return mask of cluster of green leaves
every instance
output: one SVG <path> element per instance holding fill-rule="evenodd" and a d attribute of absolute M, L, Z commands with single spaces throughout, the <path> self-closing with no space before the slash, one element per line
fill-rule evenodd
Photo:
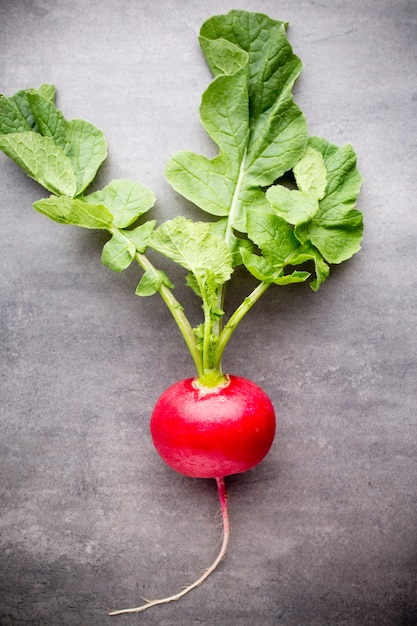
<path fill-rule="evenodd" d="M 102 261 L 114 271 L 123 271 L 135 258 L 145 271 L 135 293 L 146 296 L 159 292 L 171 311 L 186 341 L 201 379 L 216 384 L 221 376 L 221 359 L 224 348 L 237 324 L 270 284 L 285 285 L 310 280 L 311 289 L 317 290 L 329 274 L 329 265 L 346 260 L 359 250 L 363 227 L 362 214 L 354 207 L 361 183 L 353 149 L 349 144 L 338 147 L 321 138 L 309 137 L 305 118 L 293 98 L 292 88 L 302 69 L 302 61 L 293 53 L 286 34 L 287 24 L 258 13 L 234 11 L 208 19 L 201 28 L 199 41 L 214 78 L 201 98 L 200 115 L 205 130 L 218 147 L 218 154 L 213 159 L 188 151 L 179 152 L 167 162 L 165 176 L 174 189 L 211 216 L 209 221 L 194 222 L 179 216 L 156 227 L 156 221 L 139 219 L 154 205 L 154 194 L 144 185 L 123 179 L 113 181 L 100 191 L 84 194 L 108 152 L 102 131 L 82 119 L 67 121 L 54 104 L 55 90 L 51 85 L 19 92 L 10 98 L 0 95 L 0 148 L 28 174 L 53 194 L 35 203 L 33 208 L 57 222 L 107 230 L 112 236 L 103 248 Z M 193 330 L 172 293 L 173 286 L 166 274 L 154 266 L 145 253 L 149 246 L 188 270 L 187 283 L 202 300 L 205 321 Z M 235 267 L 242 264 L 260 283 L 223 325 L 225 288 Z"/>
<path fill-rule="evenodd" d="M 301 270 L 288 273 L 288 268 L 302 264 L 309 260 L 314 263 L 316 276 L 310 285 L 316 290 L 328 275 L 328 263 L 340 263 L 358 251 L 362 234 L 362 214 L 353 207 L 362 181 L 357 169 L 355 153 L 350 145 L 339 148 L 322 139 L 308 137 L 306 119 L 293 99 L 292 88 L 302 69 L 302 62 L 293 52 L 286 36 L 286 24 L 269 18 L 265 15 L 232 10 L 227 15 L 215 16 L 203 24 L 200 35 L 200 43 L 214 78 L 203 96 L 200 110 L 201 120 L 207 132 L 219 147 L 219 154 L 212 159 L 186 151 L 176 154 L 167 165 L 166 176 L 175 189 L 205 211 L 220 218 L 216 224 L 216 231 L 222 233 L 232 252 L 235 265 L 241 261 L 258 280 L 279 284 L 304 281 L 311 275 Z M 292 172 L 297 186 L 293 191 L 275 182 L 288 172 Z"/>
<path fill-rule="evenodd" d="M 102 261 L 113 270 L 120 271 L 128 267 L 137 254 L 145 251 L 148 239 L 156 223 L 152 220 L 135 228 L 128 228 L 155 204 L 154 194 L 146 186 L 125 179 L 113 180 L 104 189 L 84 196 L 84 191 L 94 179 L 99 168 L 107 155 L 107 143 L 103 133 L 89 122 L 79 119 L 67 121 L 60 110 L 55 105 L 55 88 L 51 85 L 43 85 L 38 89 L 20 91 L 11 97 L 0 95 L 0 149 L 13 160 L 32 178 L 53 194 L 49 198 L 36 201 L 33 208 L 56 222 L 75 225 L 86 228 L 108 230 L 113 236 L 103 248 Z"/>

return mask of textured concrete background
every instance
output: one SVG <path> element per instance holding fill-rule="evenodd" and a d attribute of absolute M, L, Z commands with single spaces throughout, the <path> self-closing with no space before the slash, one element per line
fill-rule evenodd
<path fill-rule="evenodd" d="M 206 584 L 174 605 L 157 607 L 142 615 L 107 618 L 106 610 L 137 604 L 141 597 L 161 597 L 192 580 L 214 559 L 221 535 L 215 482 L 183 478 L 164 466 L 152 448 L 147 425 L 154 402 L 167 385 L 194 372 L 170 315 L 158 297 L 140 301 L 133 293 L 141 272 L 136 267 L 118 276 L 100 264 L 101 235 L 55 224 L 30 209 L 45 192 L 0 154 L 1 256 L 0 624 L 7 625 L 67 626 L 116 624 L 237 626 L 408 625 L 417 624 L 416 332 L 417 4 L 414 0 L 240 0 L 239 5 L 228 1 L 0 0 L 0 91 L 6 94 L 51 81 L 58 87 L 58 105 L 68 118 L 84 117 L 105 131 L 111 153 L 99 176 L 98 187 L 117 177 L 133 178 L 151 186 L 159 198 L 154 214 L 160 220 L 181 213 L 194 217 L 198 214 L 175 194 L 163 178 L 164 164 L 175 151 L 185 148 L 212 154 L 213 148 L 200 125 L 197 106 L 210 78 L 196 39 L 203 20 L 233 8 L 257 10 L 290 22 L 289 39 L 306 66 L 296 88 L 296 99 L 308 118 L 310 131 L 339 144 L 353 142 L 364 181 L 359 204 L 365 215 L 366 231 L 362 253 L 337 269 L 316 295 L 306 286 L 271 289 L 239 329 L 226 354 L 227 370 L 254 379 L 271 395 L 278 413 L 278 434 L 270 455 L 256 470 L 228 479 L 232 536 L 228 558 Z M 196 316 L 200 307 L 182 287 L 182 273 L 170 270 L 179 297 Z M 229 297 L 233 301 L 247 292 L 248 284 L 240 276 Z"/>

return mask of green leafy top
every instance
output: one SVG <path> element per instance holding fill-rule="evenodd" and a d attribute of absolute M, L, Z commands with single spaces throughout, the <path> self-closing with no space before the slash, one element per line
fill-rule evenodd
<path fill-rule="evenodd" d="M 284 285 L 309 281 L 312 289 L 317 290 L 329 274 L 329 265 L 347 260 L 360 249 L 363 227 L 362 215 L 355 205 L 362 181 L 356 166 L 356 158 L 352 145 L 336 146 L 322 138 L 309 137 L 305 118 L 293 98 L 293 86 L 302 69 L 302 62 L 293 52 L 286 35 L 287 24 L 262 14 L 233 10 L 226 14 L 212 17 L 201 26 L 199 42 L 214 78 L 201 98 L 200 115 L 203 126 L 218 148 L 218 154 L 211 159 L 187 150 L 180 151 L 168 161 L 165 172 L 167 179 L 174 189 L 211 216 L 208 221 L 194 222 L 178 216 L 155 228 L 157 222 L 143 217 L 155 203 L 154 195 L 146 186 L 124 179 L 114 180 L 101 190 L 85 195 L 107 153 L 106 141 L 102 132 L 84 120 L 67 120 L 55 105 L 55 88 L 50 85 L 19 92 L 11 97 L 0 96 L 0 149 L 53 195 L 35 203 L 34 208 L 57 222 L 109 231 L 111 237 L 103 248 L 102 262 L 119 273 L 136 260 L 145 271 L 135 292 L 145 297 L 159 292 L 174 317 L 190 351 L 201 383 L 212 386 L 222 380 L 221 361 L 224 349 L 238 323 L 271 284 Z M 148 247 L 187 269 L 187 284 L 202 300 L 204 322 L 193 329 L 173 293 L 173 285 L 167 275 L 149 260 Z M 242 264 L 259 283 L 223 324 L 226 286 L 236 266 Z"/>

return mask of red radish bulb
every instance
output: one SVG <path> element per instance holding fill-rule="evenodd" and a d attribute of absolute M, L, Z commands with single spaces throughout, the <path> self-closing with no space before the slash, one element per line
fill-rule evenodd
<path fill-rule="evenodd" d="M 271 401 L 263 390 L 250 380 L 232 375 L 227 377 L 225 382 L 213 388 L 202 387 L 197 379 L 189 378 L 175 383 L 162 394 L 155 405 L 151 418 L 150 427 L 154 446 L 164 461 L 177 472 L 191 477 L 204 478 L 216 478 L 247 471 L 259 463 L 267 454 L 272 444 L 275 433 L 275 414 Z"/>

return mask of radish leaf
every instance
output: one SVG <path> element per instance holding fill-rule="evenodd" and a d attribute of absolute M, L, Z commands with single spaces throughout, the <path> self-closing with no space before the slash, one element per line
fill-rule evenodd
<path fill-rule="evenodd" d="M 289 223 L 294 225 L 302 223 L 314 217 L 319 209 L 318 201 L 315 196 L 305 192 L 297 190 L 290 190 L 285 187 L 280 185 L 276 185 L 269 188 L 266 195 L 272 207 L 275 209 L 276 213 Z"/>
<path fill-rule="evenodd" d="M 149 245 L 156 250 L 190 271 L 197 278 L 214 283 L 217 287 L 228 280 L 232 273 L 232 259 L 228 248 L 222 239 L 210 231 L 209 223 L 195 222 L 180 216 L 162 224 L 152 235 Z"/>
<path fill-rule="evenodd" d="M 166 165 L 166 178 L 175 189 L 202 209 L 216 216 L 227 216 L 228 222 L 225 239 L 229 244 L 232 228 L 246 233 L 246 212 L 257 206 L 268 206 L 260 186 L 270 186 L 275 180 L 293 167 L 304 153 L 307 141 L 306 123 L 303 115 L 293 101 L 291 89 L 302 68 L 301 62 L 293 53 L 286 36 L 284 23 L 272 20 L 264 15 L 232 10 L 229 14 L 210 18 L 201 28 L 200 43 L 215 78 L 203 95 L 200 111 L 203 126 L 219 148 L 219 154 L 212 159 L 187 151 L 177 153 Z"/>
<path fill-rule="evenodd" d="M 30 176 L 55 195 L 35 203 L 34 208 L 56 222 L 109 231 L 111 237 L 103 247 L 102 262 L 116 272 L 124 271 L 135 259 L 144 272 L 136 290 L 136 295 L 149 296 L 158 292 L 174 318 L 195 364 L 199 381 L 203 386 L 212 387 L 224 382 L 221 364 L 224 349 L 236 327 L 271 284 L 284 285 L 308 281 L 312 290 L 317 290 L 329 275 L 329 264 L 343 262 L 358 251 L 363 232 L 362 214 L 355 207 L 362 180 L 356 166 L 356 154 L 349 144 L 339 147 L 319 137 L 308 137 L 306 121 L 291 92 L 302 69 L 301 61 L 293 52 L 286 35 L 287 23 L 274 20 L 263 14 L 234 10 L 211 18 L 201 26 L 199 43 L 214 78 L 201 97 L 200 122 L 218 149 L 213 159 L 187 150 L 176 153 L 166 164 L 165 176 L 172 187 L 202 210 L 216 218 L 206 222 L 195 222 L 179 216 L 162 224 L 155 230 L 156 223 L 153 219 L 137 225 L 138 219 L 155 204 L 154 194 L 145 186 L 125 179 L 113 180 L 101 190 L 84 195 L 107 154 L 107 145 L 103 132 L 84 120 L 67 120 L 54 104 L 55 90 L 53 84 L 18 92 L 10 98 L 0 95 L 0 148 Z M 172 291 L 173 286 L 166 273 L 155 267 L 146 254 L 148 246 L 187 270 L 186 283 L 202 301 L 204 321 L 193 328 Z M 259 282 L 224 322 L 225 289 L 235 267 L 242 264 Z"/>
<path fill-rule="evenodd" d="M 155 269 L 153 267 L 146 270 L 141 279 L 136 289 L 136 295 L 141 296 L 149 296 L 153 295 L 158 292 L 163 285 L 169 288 L 173 288 L 173 286 L 166 274 L 163 271 Z"/>
<path fill-rule="evenodd" d="M 5 134 L 9 133 L 22 132 L 29 130 L 36 130 L 36 126 L 32 111 L 28 99 L 28 94 L 33 93 L 38 93 L 48 100 L 54 102 L 55 92 L 55 87 L 52 85 L 43 85 L 37 90 L 33 89 L 18 91 L 15 95 L 8 98 L 0 93 L 0 134 Z"/>
<path fill-rule="evenodd" d="M 295 233 L 300 242 L 304 242 L 311 241 L 317 248 L 329 263 L 340 263 L 349 258 L 359 251 L 363 230 L 362 213 L 355 209 L 347 209 L 344 205 L 340 204 L 328 209 L 324 208 L 310 221 L 300 225 L 295 228 Z"/>
<path fill-rule="evenodd" d="M 147 211 L 154 205 L 155 197 L 152 191 L 144 185 L 125 179 L 118 179 L 111 182 L 101 190 L 84 197 L 85 201 L 100 204 L 104 204 L 111 212 L 114 218 L 113 225 L 119 228 L 125 228 L 131 225 L 136 219 Z"/>
<path fill-rule="evenodd" d="M 132 242 L 135 247 L 136 251 L 143 254 L 148 246 L 148 242 L 154 228 L 156 224 L 156 220 L 149 220 L 143 224 L 133 229 L 125 230 L 120 230 L 121 233 Z"/>
<path fill-rule="evenodd" d="M 107 156 L 107 143 L 101 130 L 86 121 L 85 120 L 72 120 L 67 123 L 66 137 L 71 146 L 70 157 L 77 179 L 77 195 L 81 194 L 89 185 L 94 178 L 100 166 Z"/>
<path fill-rule="evenodd" d="M 310 146 L 307 146 L 305 153 L 294 167 L 293 172 L 299 189 L 313 197 L 320 199 L 324 196 L 327 184 L 327 170 L 325 166 L 323 156 L 321 153 Z"/>
<path fill-rule="evenodd" d="M 314 137 L 309 138 L 309 146 L 320 152 L 323 157 L 323 161 L 327 171 L 327 178 L 328 182 L 324 197 L 320 203 L 326 206 L 332 206 L 341 203 L 348 207 L 354 207 L 362 182 L 362 178 L 356 167 L 356 155 L 351 144 L 346 144 L 339 147 L 322 138 Z"/>
<path fill-rule="evenodd" d="M 242 264 L 241 251 L 241 247 L 249 251 L 253 251 L 254 245 L 249 239 L 236 236 L 232 230 L 228 236 L 228 244 L 230 252 L 232 256 L 232 262 L 233 268 Z M 211 231 L 219 237 L 226 241 L 226 234 L 228 226 L 228 222 L 227 218 L 222 218 L 216 221 L 208 223 Z"/>
<path fill-rule="evenodd" d="M 10 98 L 0 97 L 0 148 L 21 167 L 31 177 L 51 192 L 72 197 L 80 195 L 94 178 L 99 167 L 107 156 L 107 144 L 103 133 L 93 125 L 83 120 L 75 120 L 67 121 L 54 104 L 54 86 L 44 85 L 38 90 L 33 89 L 19 92 Z"/>
<path fill-rule="evenodd" d="M 146 250 L 150 236 L 157 221 L 149 221 L 131 230 L 122 230 L 116 229 L 111 239 L 104 245 L 101 259 L 104 265 L 117 272 L 121 272 L 129 266 L 134 259 L 137 252 L 143 254 Z"/>
<path fill-rule="evenodd" d="M 91 229 L 103 229 L 108 230 L 111 228 L 113 217 L 106 207 L 102 205 L 96 205 L 85 202 L 80 199 L 75 199 L 64 196 L 51 196 L 48 198 L 35 202 L 33 206 L 39 212 L 45 215 L 56 222 L 70 224 Z"/>
<path fill-rule="evenodd" d="M 288 274 L 288 269 L 292 266 L 296 266 L 310 261 L 314 262 L 316 277 L 310 284 L 313 290 L 317 290 L 328 275 L 329 269 L 318 250 L 309 243 L 302 245 L 295 236 L 292 227 L 271 208 L 268 212 L 259 210 L 251 212 L 248 216 L 248 234 L 261 251 L 262 256 L 241 250 L 243 262 L 248 271 L 261 281 L 283 285 L 298 282 L 303 282 L 310 276 L 310 272 L 297 270 Z"/>
<path fill-rule="evenodd" d="M 204 324 L 193 329 L 193 342 L 200 354 L 204 372 L 211 372 L 214 368 L 215 346 L 218 340 L 218 335 L 213 332 L 214 325 L 218 326 L 224 311 L 219 307 L 218 291 L 230 278 L 233 271 L 232 256 L 224 240 L 212 232 L 208 223 L 202 222 L 193 222 L 180 216 L 161 225 L 153 234 L 150 240 L 150 246 L 188 270 L 187 284 L 202 300 L 204 315 Z M 217 373 L 214 378 L 219 379 Z"/>
<path fill-rule="evenodd" d="M 295 272 L 291 275 L 285 275 L 284 270 L 290 262 L 291 257 L 299 247 L 299 242 L 296 238 L 290 225 L 283 219 L 270 210 L 270 212 L 255 210 L 248 215 L 248 232 L 250 237 L 256 244 L 262 252 L 262 256 L 241 250 L 242 258 L 246 268 L 259 280 L 270 283 L 281 284 L 288 284 L 292 282 L 301 282 L 310 276 L 309 272 Z"/>
<path fill-rule="evenodd" d="M 25 171 L 27 175 L 53 193 L 69 196 L 75 195 L 77 187 L 73 167 L 69 158 L 49 137 L 45 137 L 33 131 L 22 132 L 0 135 L 0 149 Z"/>
<path fill-rule="evenodd" d="M 64 152 L 70 158 L 77 182 L 76 195 L 80 194 L 90 183 L 94 178 L 99 167 L 107 155 L 107 143 L 102 132 L 90 123 L 84 120 L 75 120 L 67 121 L 53 103 L 38 93 L 28 93 L 28 100 L 36 123 L 41 134 L 50 137 Z"/>
<path fill-rule="evenodd" d="M 363 232 L 363 217 L 361 212 L 354 207 L 362 181 L 361 176 L 356 167 L 356 155 L 351 145 L 347 144 L 341 147 L 337 147 L 324 139 L 314 137 L 310 139 L 310 146 L 322 154 L 327 173 L 327 184 L 324 195 L 319 201 L 319 211 L 309 220 L 296 224 L 295 234 L 301 243 L 309 241 L 319 250 L 328 263 L 339 263 L 349 258 L 359 250 Z"/>
<path fill-rule="evenodd" d="M 116 231 L 110 240 L 104 245 L 101 258 L 102 263 L 114 271 L 121 272 L 129 266 L 133 260 L 136 252 L 136 247 L 132 242 L 119 231 Z"/>

